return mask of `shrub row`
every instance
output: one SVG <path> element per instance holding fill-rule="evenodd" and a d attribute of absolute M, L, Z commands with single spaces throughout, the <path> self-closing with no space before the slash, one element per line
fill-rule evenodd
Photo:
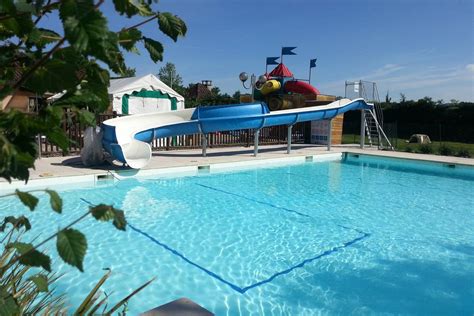
<path fill-rule="evenodd" d="M 422 144 L 424 145 L 421 145 L 417 148 L 408 146 L 403 150 L 406 152 L 410 152 L 426 154 L 437 154 L 445 156 L 455 156 L 459 157 L 470 158 L 471 156 L 470 151 L 465 148 L 461 148 L 457 150 L 449 146 L 442 144 L 436 148 L 435 146 L 427 144 Z M 437 149 L 436 151 L 434 150 Z"/>

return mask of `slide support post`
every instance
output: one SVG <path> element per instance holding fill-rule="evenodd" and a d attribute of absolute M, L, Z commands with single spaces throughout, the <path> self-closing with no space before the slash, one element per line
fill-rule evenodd
<path fill-rule="evenodd" d="M 332 119 L 329 119 L 327 135 L 327 151 L 329 151 L 331 150 L 332 140 Z"/>
<path fill-rule="evenodd" d="M 360 148 L 363 149 L 365 145 L 365 123 L 366 125 L 365 116 L 365 111 L 363 108 L 361 111 L 360 132 Z"/>
<path fill-rule="evenodd" d="M 201 135 L 202 145 L 202 156 L 205 157 L 207 156 L 207 139 L 206 134 L 202 133 Z"/>
<path fill-rule="evenodd" d="M 288 127 L 287 134 L 287 154 L 289 154 L 291 153 L 292 139 L 292 129 L 293 125 L 289 125 Z"/>
<path fill-rule="evenodd" d="M 261 129 L 256 129 L 254 135 L 254 156 L 257 157 L 258 153 L 259 140 L 260 130 Z"/>

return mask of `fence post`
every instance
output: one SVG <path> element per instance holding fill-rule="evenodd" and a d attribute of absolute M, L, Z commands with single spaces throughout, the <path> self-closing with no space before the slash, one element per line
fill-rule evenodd
<path fill-rule="evenodd" d="M 201 140 L 202 144 L 202 156 L 205 157 L 207 156 L 207 138 L 205 134 L 203 133 L 201 134 L 202 142 Z"/>
<path fill-rule="evenodd" d="M 246 147 L 250 147 L 250 129 L 247 129 L 246 132 Z"/>
<path fill-rule="evenodd" d="M 42 134 L 38 134 L 37 136 L 38 140 L 38 159 L 41 159 L 42 153 L 41 135 Z"/>

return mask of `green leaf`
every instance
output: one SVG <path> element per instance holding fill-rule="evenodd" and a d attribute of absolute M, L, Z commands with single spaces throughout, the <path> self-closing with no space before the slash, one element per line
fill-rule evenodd
<path fill-rule="evenodd" d="M 126 225 L 127 223 L 125 218 L 124 213 L 122 210 L 118 210 L 114 209 L 114 217 L 113 224 L 117 229 L 125 231 L 126 229 Z"/>
<path fill-rule="evenodd" d="M 96 123 L 96 119 L 94 113 L 91 112 L 86 109 L 82 109 L 78 111 L 77 110 L 78 117 L 80 122 L 85 125 L 90 126 L 94 126 Z"/>
<path fill-rule="evenodd" d="M 163 60 L 163 47 L 161 43 L 150 38 L 144 37 L 143 36 L 144 46 L 147 50 L 149 53 L 150 57 L 155 63 Z"/>
<path fill-rule="evenodd" d="M 18 230 L 19 229 L 23 227 L 24 227 L 26 231 L 30 230 L 31 229 L 31 225 L 28 219 L 24 216 L 20 216 L 17 218 L 13 216 L 9 216 L 5 217 L 3 222 L 0 226 L 0 232 L 4 232 L 5 229 L 7 224 L 9 224 L 13 225 L 13 228 Z"/>
<path fill-rule="evenodd" d="M 87 242 L 86 238 L 80 231 L 73 229 L 66 229 L 59 232 L 57 238 L 57 249 L 58 253 L 63 260 L 65 262 L 77 268 L 83 273 L 83 262 L 84 258 L 87 248 Z"/>
<path fill-rule="evenodd" d="M 60 213 L 62 212 L 62 207 L 63 203 L 62 200 L 56 191 L 50 190 L 44 190 L 49 194 L 50 198 L 50 203 L 51 207 L 55 212 Z"/>
<path fill-rule="evenodd" d="M 186 25 L 183 20 L 182 20 L 177 16 L 169 12 L 158 13 L 158 18 L 159 28 L 162 32 L 171 38 L 176 42 L 179 36 L 185 36 L 187 29 Z"/>
<path fill-rule="evenodd" d="M 8 294 L 4 295 L 0 295 L 0 315 L 21 315 L 20 311 L 21 311 L 20 307 L 17 303 L 16 301 L 11 294 Z"/>
<path fill-rule="evenodd" d="M 27 279 L 34 283 L 39 293 L 40 292 L 48 292 L 48 279 L 46 275 L 42 274 L 35 274 Z"/>
<path fill-rule="evenodd" d="M 149 16 L 154 15 L 149 4 L 152 1 L 136 0 L 113 0 L 115 8 L 121 15 L 126 14 L 128 18 L 138 14 L 144 16 Z"/>
<path fill-rule="evenodd" d="M 108 221 L 115 218 L 115 215 L 112 206 L 103 204 L 98 205 L 90 208 L 91 213 L 94 218 L 101 221 Z"/>
<path fill-rule="evenodd" d="M 33 245 L 29 243 L 19 242 L 12 242 L 14 243 L 7 244 L 6 247 L 9 248 L 13 248 L 17 250 L 20 254 L 23 254 L 33 249 Z"/>
<path fill-rule="evenodd" d="M 5 19 L 0 22 L 0 27 L 1 33 L 9 34 L 13 34 L 21 38 L 22 37 L 31 32 L 34 26 L 33 22 L 31 18 L 31 14 L 18 14 L 14 16 Z"/>
<path fill-rule="evenodd" d="M 52 91 L 61 91 L 73 88 L 79 83 L 77 76 L 77 65 L 57 58 L 53 58 L 38 68 L 25 83 L 24 87 L 41 94 Z"/>
<path fill-rule="evenodd" d="M 38 198 L 29 193 L 25 192 L 22 192 L 17 189 L 15 192 L 16 194 L 19 198 L 22 203 L 30 209 L 30 211 L 34 211 L 35 207 L 36 207 L 39 200 L 38 199 Z"/>
<path fill-rule="evenodd" d="M 37 267 L 41 267 L 48 271 L 51 271 L 51 259 L 46 255 L 33 248 L 32 244 L 20 242 L 16 242 L 7 244 L 6 248 L 14 248 L 19 252 L 20 256 L 19 263 L 24 264 L 22 265 Z"/>
<path fill-rule="evenodd" d="M 132 51 L 135 47 L 136 42 L 140 40 L 142 38 L 142 34 L 138 29 L 134 28 L 133 28 L 129 30 L 123 30 L 118 33 L 118 37 L 119 43 L 122 47 L 128 51 Z"/>
<path fill-rule="evenodd" d="M 37 250 L 30 250 L 30 251 L 21 256 L 19 260 L 20 263 L 27 266 L 41 267 L 50 273 L 51 269 L 51 259 L 46 255 L 42 253 Z"/>
<path fill-rule="evenodd" d="M 101 43 L 107 36 L 108 29 L 106 20 L 101 11 L 95 9 L 93 1 L 85 1 L 63 0 L 60 9 L 60 16 L 63 23 L 66 38 L 77 51 L 82 52 L 87 50 L 90 46 L 97 45 L 101 45 Z"/>
<path fill-rule="evenodd" d="M 32 31 L 28 36 L 26 43 L 31 45 L 32 44 L 36 45 L 37 47 L 42 48 L 51 43 L 59 41 L 62 37 L 57 33 L 51 30 L 42 28 L 36 28 L 32 30 Z"/>

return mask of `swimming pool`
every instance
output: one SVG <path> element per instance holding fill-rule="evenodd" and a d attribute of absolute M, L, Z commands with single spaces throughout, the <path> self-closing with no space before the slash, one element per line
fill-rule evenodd
<path fill-rule="evenodd" d="M 104 287 L 114 302 L 154 276 L 158 279 L 132 300 L 128 308 L 133 315 L 180 297 L 189 297 L 217 315 L 301 315 L 328 314 L 472 314 L 474 310 L 474 190 L 474 172 L 472 168 L 348 154 L 341 159 L 323 162 L 305 162 L 261 168 L 204 173 L 194 176 L 125 179 L 97 186 L 61 190 L 66 212 L 61 216 L 50 211 L 46 197 L 41 199 L 38 211 L 28 214 L 34 226 L 32 235 L 50 232 L 75 218 L 87 208 L 89 203 L 109 203 L 124 210 L 130 225 L 126 232 L 120 232 L 106 225 L 88 219 L 77 226 L 87 234 L 89 245 L 83 274 L 55 260 L 56 269 L 67 274 L 58 281 L 58 291 L 67 292 L 72 306 L 77 303 L 102 275 L 104 268 L 112 268 L 113 274 Z M 12 208 L 18 213 L 27 212 L 12 198 L 0 200 L 0 209 Z"/>

